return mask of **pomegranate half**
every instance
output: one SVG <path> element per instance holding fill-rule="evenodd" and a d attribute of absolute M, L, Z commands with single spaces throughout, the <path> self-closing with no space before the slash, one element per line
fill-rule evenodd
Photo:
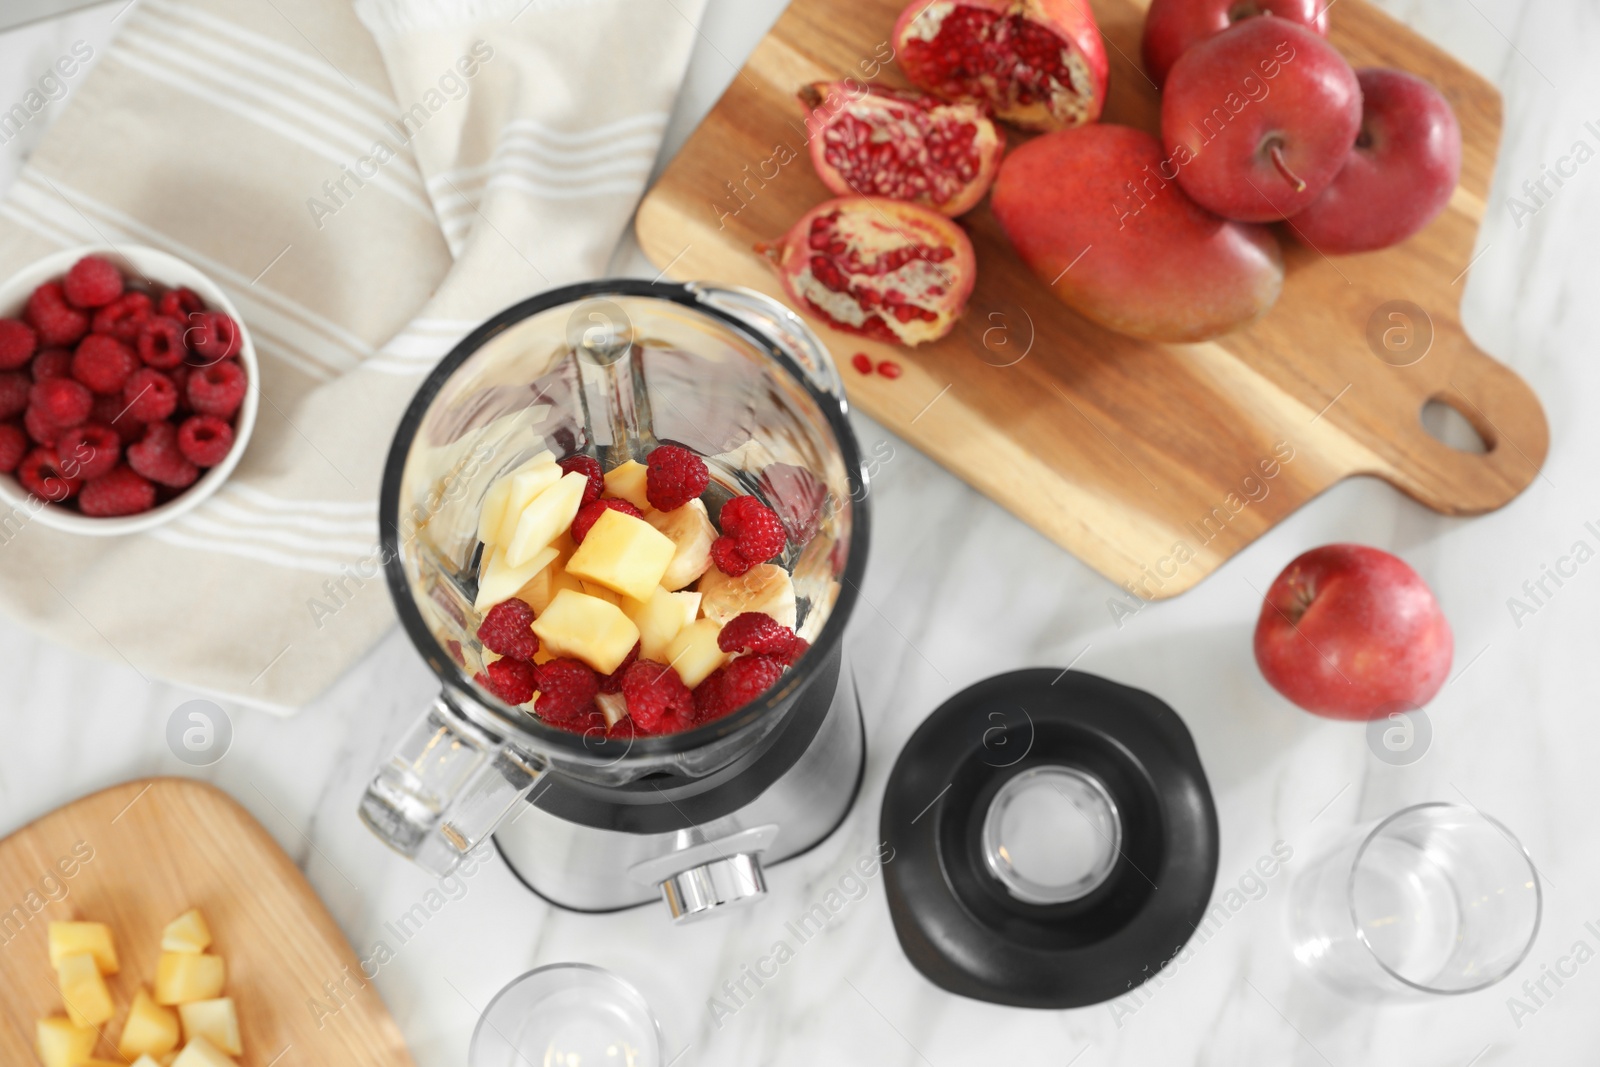
<path fill-rule="evenodd" d="M 997 117 L 1026 129 L 1051 131 L 1096 121 L 1102 112 L 1106 93 L 1108 64 L 1103 40 L 1088 4 L 1081 0 L 914 0 L 899 16 L 892 38 L 898 62 L 914 84 L 945 99 L 986 103 Z"/>
<path fill-rule="evenodd" d="M 848 82 L 817 83 L 801 90 L 800 97 L 810 110 L 808 128 L 811 159 L 820 178 L 835 195 L 877 196 L 919 204 L 952 218 L 976 206 L 992 184 L 1005 148 L 1004 139 L 981 105 L 967 102 L 948 102 L 927 94 Z"/>
<path fill-rule="evenodd" d="M 887 343 L 914 346 L 948 335 L 964 308 L 975 283 L 976 263 L 973 246 L 963 230 L 944 216 L 917 205 L 885 198 L 854 197 L 826 201 L 803 216 L 775 247 L 765 248 L 777 268 L 786 293 L 798 307 L 837 329 Z"/>

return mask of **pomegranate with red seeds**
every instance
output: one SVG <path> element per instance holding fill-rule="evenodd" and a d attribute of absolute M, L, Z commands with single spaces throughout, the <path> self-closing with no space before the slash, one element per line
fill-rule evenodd
<path fill-rule="evenodd" d="M 776 246 L 765 249 L 772 258 L 788 295 L 797 306 L 837 329 L 889 343 L 913 346 L 946 336 L 963 310 L 975 282 L 976 261 L 972 244 L 963 230 L 944 216 L 917 205 L 889 199 L 860 197 L 829 200 L 806 213 Z"/>
<path fill-rule="evenodd" d="M 898 62 L 914 84 L 945 99 L 986 103 L 997 117 L 1026 129 L 1051 131 L 1096 121 L 1101 114 L 1106 93 L 1108 64 L 1103 40 L 1088 4 L 1081 0 L 913 0 L 897 20 L 892 38 Z"/>
<path fill-rule="evenodd" d="M 977 205 L 992 184 L 1005 148 L 1004 139 L 981 105 L 962 102 L 951 103 L 923 93 L 868 86 L 852 81 L 814 84 L 801 90 L 800 97 L 810 110 L 810 156 L 820 178 L 835 195 L 879 196 L 918 204 L 956 218 Z"/>

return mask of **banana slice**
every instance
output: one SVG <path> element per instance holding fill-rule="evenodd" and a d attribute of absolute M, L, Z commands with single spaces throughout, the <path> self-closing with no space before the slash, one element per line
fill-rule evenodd
<path fill-rule="evenodd" d="M 783 625 L 793 629 L 797 617 L 795 592 L 790 575 L 784 568 L 773 564 L 763 564 L 753 567 L 742 576 L 730 577 L 714 566 L 703 575 L 698 588 L 702 595 L 701 614 L 723 626 L 734 617 L 745 612 L 759 612 L 767 614 Z"/>
<path fill-rule="evenodd" d="M 717 534 L 703 503 L 697 499 L 670 511 L 653 511 L 645 513 L 645 521 L 673 542 L 676 550 L 660 582 L 661 586 L 669 591 L 677 591 L 686 588 L 706 573 L 711 564 L 710 548 Z"/>

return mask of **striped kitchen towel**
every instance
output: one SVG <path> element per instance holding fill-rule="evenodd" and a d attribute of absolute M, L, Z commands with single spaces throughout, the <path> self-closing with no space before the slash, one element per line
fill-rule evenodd
<path fill-rule="evenodd" d="M 18 514 L 0 517 L 0 606 L 55 639 L 155 676 L 273 710 L 292 711 L 325 689 L 394 623 L 377 560 L 377 486 L 395 424 L 422 377 L 476 322 L 538 291 L 603 274 L 646 183 L 694 40 L 705 0 L 140 0 L 123 15 L 117 37 L 0 204 L 0 272 L 9 273 L 62 246 L 134 243 L 169 251 L 206 272 L 232 297 L 253 334 L 262 364 L 260 417 L 244 460 L 220 493 L 189 514 L 147 534 L 104 540 L 59 533 Z"/>

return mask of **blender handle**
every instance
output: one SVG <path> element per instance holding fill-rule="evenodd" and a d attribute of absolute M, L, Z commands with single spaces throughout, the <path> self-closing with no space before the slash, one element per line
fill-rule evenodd
<path fill-rule="evenodd" d="M 843 381 L 828 349 L 801 317 L 785 305 L 763 293 L 743 287 L 726 287 L 691 282 L 687 287 L 699 301 L 742 321 L 760 335 L 771 340 L 798 364 L 817 388 L 843 401 L 846 397 Z"/>
<path fill-rule="evenodd" d="M 482 843 L 530 791 L 548 768 L 542 761 L 484 732 L 469 721 L 441 694 L 402 740 L 389 760 L 378 770 L 359 804 L 360 819 L 387 845 L 436 875 L 451 873 L 465 855 Z"/>

